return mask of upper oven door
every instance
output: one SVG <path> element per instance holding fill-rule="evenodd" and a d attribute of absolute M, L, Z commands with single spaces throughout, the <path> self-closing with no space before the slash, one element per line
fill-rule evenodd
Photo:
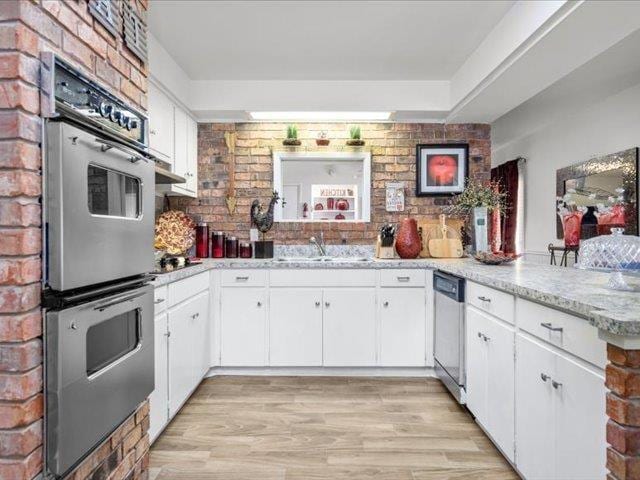
<path fill-rule="evenodd" d="M 51 311 L 46 314 L 46 348 L 47 468 L 57 475 L 62 475 L 131 414 L 148 396 L 154 389 L 154 325 L 153 286 L 146 285 L 141 287 L 59 311 Z"/>
<path fill-rule="evenodd" d="M 102 140 L 94 134 L 62 121 L 49 121 L 46 126 L 47 138 L 46 174 L 47 178 L 47 283 L 52 290 L 62 291 L 120 279 L 153 271 L 154 203 L 155 176 L 153 163 L 134 155 L 128 148 L 108 140 Z"/>

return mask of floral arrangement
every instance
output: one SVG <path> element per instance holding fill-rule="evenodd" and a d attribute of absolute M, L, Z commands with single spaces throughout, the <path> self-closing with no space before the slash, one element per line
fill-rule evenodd
<path fill-rule="evenodd" d="M 578 247 L 581 236 L 581 230 L 582 218 L 589 209 L 585 206 L 578 206 L 572 196 L 577 193 L 575 189 L 568 189 L 566 194 L 561 197 L 557 197 L 556 208 L 563 227 L 564 241 L 566 247 Z"/>
<path fill-rule="evenodd" d="M 450 214 L 458 216 L 464 216 L 468 215 L 477 207 L 486 207 L 489 212 L 498 211 L 504 212 L 506 207 L 506 194 L 503 190 L 499 182 L 492 181 L 488 183 L 483 183 L 473 179 L 468 179 L 466 183 L 465 190 L 460 194 L 454 197 L 452 204 L 448 209 Z"/>
<path fill-rule="evenodd" d="M 598 224 L 613 225 L 625 225 L 625 213 L 624 202 L 625 204 L 624 194 L 625 190 L 622 188 L 618 188 L 615 190 L 616 196 L 609 196 L 607 200 L 607 204 L 599 203 L 597 205 L 594 213 L 598 221 Z M 591 194 L 589 198 L 595 198 L 595 194 Z"/>

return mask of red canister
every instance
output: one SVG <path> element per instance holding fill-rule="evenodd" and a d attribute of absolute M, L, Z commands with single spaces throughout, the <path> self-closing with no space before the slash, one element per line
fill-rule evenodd
<path fill-rule="evenodd" d="M 211 237 L 211 254 L 212 258 L 225 258 L 225 236 L 224 232 L 218 231 L 214 231 Z"/>
<path fill-rule="evenodd" d="M 207 223 L 201 222 L 196 227 L 196 257 L 201 258 L 207 258 L 209 255 L 209 228 Z"/>

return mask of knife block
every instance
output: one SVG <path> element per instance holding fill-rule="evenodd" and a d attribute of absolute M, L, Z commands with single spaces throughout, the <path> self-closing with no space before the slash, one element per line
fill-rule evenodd
<path fill-rule="evenodd" d="M 395 249 L 395 238 L 392 246 L 383 246 L 379 235 L 376 242 L 375 257 L 381 259 L 391 259 L 398 258 Z"/>

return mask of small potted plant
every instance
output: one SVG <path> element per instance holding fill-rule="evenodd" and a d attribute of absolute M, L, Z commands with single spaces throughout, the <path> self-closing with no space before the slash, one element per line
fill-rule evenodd
<path fill-rule="evenodd" d="M 316 139 L 316 144 L 319 146 L 328 146 L 330 142 L 330 141 L 327 137 L 327 132 L 325 131 L 320 131 Z"/>
<path fill-rule="evenodd" d="M 288 146 L 300 146 L 301 142 L 298 138 L 298 131 L 296 125 L 291 124 L 287 126 L 287 138 L 283 141 L 283 145 Z"/>
<path fill-rule="evenodd" d="M 347 145 L 352 146 L 362 146 L 366 143 L 361 138 L 361 130 L 360 126 L 355 125 L 350 127 L 350 138 L 346 142 Z"/>

